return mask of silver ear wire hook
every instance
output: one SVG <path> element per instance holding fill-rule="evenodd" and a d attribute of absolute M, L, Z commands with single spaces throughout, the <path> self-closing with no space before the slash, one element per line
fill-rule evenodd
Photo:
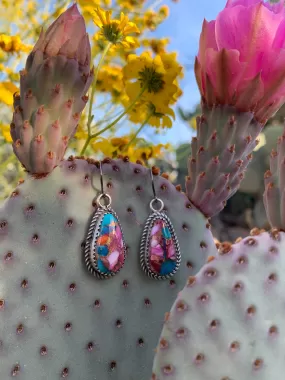
<path fill-rule="evenodd" d="M 100 176 L 101 190 L 101 194 L 105 193 L 104 192 L 103 181 L 103 176 L 102 163 L 103 162 L 99 161 L 100 169 Z"/>
<path fill-rule="evenodd" d="M 96 202 L 103 208 L 106 209 L 109 207 L 110 207 L 112 200 L 110 195 L 104 192 L 103 178 L 103 174 L 102 165 L 101 161 L 99 161 L 100 169 L 100 176 L 101 192 L 97 198 Z M 104 199 L 108 201 L 106 203 L 105 201 L 105 205 L 104 203 L 103 205 L 101 201 Z"/>
<path fill-rule="evenodd" d="M 153 212 L 161 212 L 163 210 L 164 206 L 164 202 L 159 198 L 157 196 L 154 183 L 154 178 L 152 170 L 152 168 L 150 168 L 151 178 L 152 183 L 152 187 L 154 198 L 152 199 L 150 203 L 150 207 Z M 157 204 L 159 204 L 159 208 L 158 206 L 157 210 L 154 206 L 155 202 Z"/>
<path fill-rule="evenodd" d="M 157 197 L 156 192 L 154 184 L 154 179 L 152 169 L 151 167 L 150 171 L 151 175 L 152 187 L 153 193 L 155 200 Z"/>

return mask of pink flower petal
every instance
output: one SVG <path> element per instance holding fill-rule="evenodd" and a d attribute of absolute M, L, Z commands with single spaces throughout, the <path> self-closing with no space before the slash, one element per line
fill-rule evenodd
<path fill-rule="evenodd" d="M 259 0 L 228 0 L 225 9 L 218 14 L 216 21 L 204 21 L 200 40 L 199 53 L 195 63 L 195 73 L 200 92 L 205 102 L 210 106 L 217 104 L 224 104 L 235 105 L 239 110 L 254 112 L 257 119 L 263 123 L 285 100 L 285 15 L 284 0 L 274 4 Z"/>
<path fill-rule="evenodd" d="M 237 89 L 242 77 L 243 72 L 246 64 L 239 62 L 239 52 L 236 50 L 224 50 L 217 52 L 212 49 L 207 49 L 206 60 L 207 64 L 206 71 L 212 84 L 213 84 L 220 99 L 224 103 L 229 102 L 232 97 Z"/>
<path fill-rule="evenodd" d="M 267 57 L 265 64 L 266 69 L 263 70 L 262 75 L 262 79 L 264 83 L 265 91 L 265 96 L 262 98 L 261 96 L 260 104 L 263 108 L 267 104 L 277 101 L 281 97 L 283 98 L 285 95 L 285 50 L 280 50 L 278 55 L 271 55 Z"/>
<path fill-rule="evenodd" d="M 284 0 L 282 0 L 276 3 L 265 2 L 264 5 L 269 9 L 275 13 L 279 13 L 283 12 L 284 14 Z"/>
<path fill-rule="evenodd" d="M 226 9 L 227 8 L 233 7 L 239 5 L 246 7 L 247 7 L 260 3 L 260 0 L 228 0 L 226 5 Z"/>
<path fill-rule="evenodd" d="M 216 39 L 219 50 L 223 48 L 230 49 L 236 49 L 240 51 L 240 61 L 256 61 L 255 57 L 256 55 L 265 54 L 271 50 L 279 25 L 283 18 L 282 14 L 276 14 L 270 11 L 270 10 L 260 3 L 255 6 L 247 8 L 241 6 L 237 6 L 233 8 L 227 8 L 220 12 L 217 18 L 215 32 L 216 30 Z"/>
<path fill-rule="evenodd" d="M 272 47 L 273 49 L 277 49 L 284 48 L 285 46 L 285 19 L 283 19 L 283 20 L 280 24 L 276 33 L 275 38 L 273 42 Z"/>
<path fill-rule="evenodd" d="M 207 48 L 211 48 L 215 50 L 219 50 L 218 49 L 215 37 L 215 21 L 212 21 L 208 22 L 204 20 L 201 33 L 199 45 L 199 52 L 198 56 L 199 62 L 204 66 L 206 57 L 205 59 L 206 50 Z"/>
<path fill-rule="evenodd" d="M 258 103 L 258 102 L 264 93 L 264 84 L 261 78 L 261 73 L 258 73 L 255 78 L 248 80 L 243 80 L 241 81 L 237 91 L 237 100 L 236 105 L 240 110 L 245 111 L 249 110 L 253 111 Z"/>

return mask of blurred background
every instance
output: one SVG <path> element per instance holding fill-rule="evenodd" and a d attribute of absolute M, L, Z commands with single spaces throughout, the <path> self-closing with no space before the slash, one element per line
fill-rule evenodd
<path fill-rule="evenodd" d="M 144 161 L 146 165 L 156 165 L 169 174 L 169 179 L 176 184 L 181 184 L 183 189 L 187 170 L 187 160 L 191 153 L 190 140 L 196 133 L 196 117 L 200 111 L 199 103 L 200 98 L 194 75 L 194 61 L 198 50 L 200 33 L 203 19 L 212 20 L 225 5 L 226 0 L 202 0 L 193 4 L 188 0 L 115 0 L 78 0 L 77 4 L 84 16 L 91 39 L 93 61 L 95 67 L 104 48 L 104 42 L 100 39 L 92 18 L 94 7 L 99 6 L 113 11 L 113 17 L 117 19 L 122 11 L 140 28 L 141 34 L 137 37 L 138 45 L 127 50 L 122 48 L 112 49 L 108 55 L 100 72 L 96 89 L 96 102 L 93 106 L 92 110 L 95 117 L 94 130 L 102 129 L 107 121 L 113 120 L 126 106 L 126 100 L 122 70 L 129 54 L 139 54 L 143 51 L 151 51 L 153 56 L 176 53 L 174 60 L 184 69 L 177 77 L 178 90 L 176 99 L 172 106 L 176 116 L 172 123 L 172 127 L 160 125 L 147 126 L 138 132 L 140 125 L 135 124 L 129 114 L 115 127 L 99 136 L 88 148 L 87 154 L 98 159 L 104 156 L 117 157 L 121 155 L 129 155 L 131 159 Z M 17 183 L 25 174 L 20 164 L 12 153 L 11 140 L 9 132 L 13 109 L 13 94 L 19 90 L 19 70 L 24 68 L 26 58 L 38 38 L 42 25 L 44 29 L 72 3 L 64 0 L 43 1 L 39 0 L 0 0 L 0 204 L 10 194 Z M 253 159 L 240 189 L 228 202 L 224 210 L 212 220 L 214 234 L 221 241 L 232 241 L 241 236 L 247 236 L 248 230 L 254 227 L 264 228 L 268 227 L 262 201 L 263 187 L 263 174 L 269 167 L 269 155 L 282 131 L 285 112 L 284 106 L 266 125 L 254 154 Z M 78 155 L 87 136 L 85 111 L 80 120 L 78 131 L 67 153 Z"/>

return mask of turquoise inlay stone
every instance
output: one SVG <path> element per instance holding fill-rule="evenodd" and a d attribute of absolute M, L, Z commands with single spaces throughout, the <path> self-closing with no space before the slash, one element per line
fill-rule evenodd
<path fill-rule="evenodd" d="M 166 226 L 165 225 L 162 229 L 162 232 L 165 239 L 171 239 L 171 234 L 169 228 Z"/>
<path fill-rule="evenodd" d="M 97 263 L 98 268 L 100 271 L 101 272 L 106 274 L 111 272 L 110 271 L 110 270 L 107 269 L 103 263 L 101 259 L 99 259 Z"/>
<path fill-rule="evenodd" d="M 150 269 L 154 272 L 160 275 L 167 275 L 173 272 L 176 267 L 177 255 L 175 246 L 174 241 L 169 228 L 167 224 L 164 220 L 160 219 L 156 219 L 151 229 L 150 236 L 149 259 L 150 265 Z"/>
<path fill-rule="evenodd" d="M 108 254 L 108 247 L 105 245 L 101 246 L 98 246 L 97 249 L 97 253 L 101 256 L 107 256 Z"/>
<path fill-rule="evenodd" d="M 117 272 L 122 266 L 124 262 L 125 255 L 125 251 L 122 233 L 120 226 L 116 217 L 111 213 L 107 213 L 102 217 L 100 232 L 96 242 L 96 251 L 95 256 L 97 260 L 97 265 L 99 270 L 103 273 Z"/>
<path fill-rule="evenodd" d="M 173 272 L 176 266 L 176 262 L 171 260 L 166 260 L 168 261 L 164 261 L 161 266 L 160 273 L 161 275 L 165 275 L 169 274 Z"/>

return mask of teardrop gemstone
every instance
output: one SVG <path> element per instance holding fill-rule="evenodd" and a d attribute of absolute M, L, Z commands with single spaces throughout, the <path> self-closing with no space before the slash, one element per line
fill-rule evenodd
<path fill-rule="evenodd" d="M 122 233 L 120 225 L 116 217 L 111 213 L 105 213 L 103 216 L 99 233 L 98 237 L 95 244 L 95 258 L 97 265 L 98 270 L 102 273 L 105 274 L 117 272 L 120 270 L 124 263 L 125 255 L 125 247 Z"/>
<path fill-rule="evenodd" d="M 150 270 L 162 276 L 168 275 L 172 273 L 176 269 L 177 265 L 177 252 L 173 237 L 171 233 L 170 228 L 164 220 L 160 219 L 156 219 L 153 224 L 150 231 L 149 242 L 149 262 Z"/>

